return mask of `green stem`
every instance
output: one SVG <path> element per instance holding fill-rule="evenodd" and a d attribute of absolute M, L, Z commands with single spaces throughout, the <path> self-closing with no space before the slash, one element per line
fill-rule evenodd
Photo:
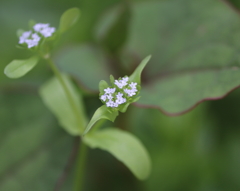
<path fill-rule="evenodd" d="M 44 57 L 53 71 L 55 75 L 59 81 L 66 95 L 70 105 L 75 115 L 79 128 L 82 126 L 80 119 L 81 114 L 75 104 L 74 99 L 69 89 L 60 72 L 53 62 L 49 57 Z M 84 169 L 86 160 L 87 152 L 87 147 L 82 141 L 81 144 L 79 148 L 78 155 L 76 163 L 77 163 L 76 169 L 76 173 L 74 185 L 74 191 L 81 191 L 82 187 L 83 187 L 83 183 Z"/>
<path fill-rule="evenodd" d="M 50 58 L 45 58 L 48 63 L 53 71 L 55 75 L 61 84 L 66 94 L 68 100 L 70 104 L 70 106 L 71 106 L 76 118 L 79 128 L 82 126 L 79 116 L 81 116 L 81 114 L 80 114 L 78 109 L 74 102 L 73 96 L 72 95 L 70 91 L 67 86 L 67 85 L 62 76 L 60 72 L 53 62 Z"/>
<path fill-rule="evenodd" d="M 78 153 L 78 155 L 76 163 L 77 163 L 76 167 L 75 171 L 76 170 L 74 186 L 74 191 L 81 191 L 83 187 L 84 170 L 87 156 L 87 146 L 82 142 L 81 142 Z"/>

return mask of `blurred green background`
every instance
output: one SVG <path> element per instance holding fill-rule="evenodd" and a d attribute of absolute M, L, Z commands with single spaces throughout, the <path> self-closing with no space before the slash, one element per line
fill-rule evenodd
<path fill-rule="evenodd" d="M 119 4 L 127 2 L 130 8 L 132 4 L 150 3 L 154 0 L 138 0 L 132 1 L 110 0 L 72 0 L 64 1 L 44 0 L 40 1 L 32 0 L 0 0 L 0 7 L 0 72 L 0 132 L 0 191 L 23 191 L 30 190 L 39 191 L 54 190 L 65 169 L 69 159 L 77 144 L 77 138 L 69 136 L 57 123 L 55 118 L 43 104 L 38 94 L 38 87 L 53 75 L 44 62 L 39 63 L 36 68 L 24 77 L 16 80 L 7 78 L 3 73 L 4 67 L 14 59 L 23 59 L 31 55 L 26 51 L 20 50 L 15 47 L 18 42 L 16 31 L 20 28 L 27 29 L 29 20 L 33 19 L 39 22 L 51 23 L 52 26 L 58 26 L 58 22 L 61 15 L 66 9 L 73 7 L 79 7 L 82 12 L 81 19 L 61 40 L 55 50 L 55 58 L 63 70 L 71 72 L 74 67 L 70 62 L 63 65 L 59 55 L 66 47 L 79 46 L 92 46 L 101 47 L 111 59 L 115 60 L 119 55 L 119 50 L 128 39 L 127 25 L 131 18 L 131 9 L 122 15 L 123 24 L 117 25 L 112 33 L 108 33 L 106 38 L 99 43 L 105 25 L 100 19 L 113 10 L 109 17 L 116 12 Z M 240 94 L 240 90 L 237 89 L 224 98 L 216 101 L 206 101 L 187 113 L 180 116 L 170 117 L 163 114 L 158 109 L 142 108 L 131 106 L 127 113 L 121 114 L 114 125 L 120 127 L 133 133 L 140 138 L 148 150 L 152 159 L 153 167 L 151 175 L 146 181 L 140 182 L 132 175 L 128 169 L 108 153 L 100 150 L 90 150 L 86 167 L 85 190 L 90 191 L 174 191 L 234 191 L 240 190 Z M 95 90 L 94 81 L 89 80 L 87 85 L 81 82 L 81 76 L 75 80 L 81 85 L 85 85 L 89 87 L 84 93 L 84 99 L 89 118 L 100 104 L 97 93 L 88 90 Z M 74 162 L 70 161 L 71 169 L 66 175 L 66 180 L 55 190 L 71 190 L 74 171 Z M 155 42 L 147 39 L 143 39 L 149 49 L 145 47 L 137 51 L 151 54 L 151 47 Z M 236 13 L 240 4 L 238 0 L 231 0 L 231 6 L 224 4 L 231 11 Z M 127 60 L 120 74 L 132 67 L 131 60 Z M 104 62 L 104 58 L 96 59 L 86 57 L 86 62 Z M 152 15 L 153 22 L 160 20 L 164 23 L 164 18 Z M 186 0 L 177 0 L 184 4 L 180 9 L 188 9 Z M 235 25 L 227 35 L 236 34 Z M 203 11 L 206 7 L 199 7 L 199 16 Z M 98 76 L 94 76 L 97 81 L 102 79 Z M 153 36 L 159 31 L 152 31 Z M 155 60 L 160 57 L 152 55 Z M 223 20 L 225 12 L 221 12 Z M 208 0 L 204 0 L 208 6 Z M 169 9 L 167 12 L 175 12 Z M 143 23 L 145 15 L 142 16 Z M 107 66 L 113 68 L 118 66 Z M 209 0 L 209 5 L 213 1 Z M 161 69 L 161 61 L 159 65 Z M 88 74 L 87 78 L 92 74 Z"/>

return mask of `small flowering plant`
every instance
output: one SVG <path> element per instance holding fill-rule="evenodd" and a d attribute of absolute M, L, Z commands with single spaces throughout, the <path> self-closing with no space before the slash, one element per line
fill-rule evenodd
<path fill-rule="evenodd" d="M 40 43 L 41 40 L 42 42 L 47 39 L 49 39 L 49 37 L 53 37 L 52 39 L 54 39 L 54 33 L 56 32 L 56 28 L 54 27 L 50 27 L 50 24 L 46 23 L 37 23 L 28 31 L 24 31 L 24 33 L 21 29 L 19 32 L 20 37 L 19 38 L 19 44 L 25 46 L 30 49 L 30 48 L 37 47 Z"/>
<path fill-rule="evenodd" d="M 132 74 L 130 77 L 126 76 L 117 80 L 116 81 L 112 75 L 110 75 L 110 80 L 111 86 L 109 86 L 107 82 L 103 80 L 101 80 L 99 84 L 100 98 L 104 105 L 97 109 L 89 123 L 86 128 L 83 134 L 84 135 L 88 132 L 97 121 L 101 119 L 105 119 L 109 120 L 113 122 L 120 112 L 126 112 L 127 109 L 130 104 L 137 101 L 140 97 L 138 96 L 140 92 L 141 88 L 141 75 L 142 71 L 152 56 L 148 56 L 142 61 Z"/>
<path fill-rule="evenodd" d="M 60 19 L 59 29 L 54 28 L 48 23 L 37 23 L 34 21 L 29 21 L 29 30 L 25 31 L 26 30 L 19 29 L 17 32 L 19 39 L 17 47 L 29 50 L 33 53 L 32 57 L 24 60 L 14 60 L 8 64 L 5 68 L 4 73 L 10 78 L 18 78 L 23 76 L 27 73 L 34 68 L 40 59 L 46 59 L 50 64 L 49 56 L 50 58 L 50 53 L 56 42 L 59 37 L 76 23 L 80 15 L 80 12 L 78 8 L 71 8 L 63 13 Z"/>
<path fill-rule="evenodd" d="M 31 22 L 30 26 L 30 30 L 25 31 L 21 30 L 18 31 L 19 39 L 19 46 L 33 52 L 32 57 L 24 60 L 14 60 L 5 67 L 4 73 L 11 78 L 18 78 L 23 76 L 31 70 L 37 64 L 40 59 L 44 59 L 48 64 L 54 73 L 54 77 L 41 86 L 39 90 L 40 96 L 45 104 L 57 118 L 60 124 L 70 135 L 77 136 L 81 139 L 81 143 L 76 167 L 76 180 L 74 184 L 74 190 L 79 191 L 82 187 L 81 182 L 83 178 L 84 163 L 86 156 L 86 150 L 87 146 L 91 148 L 99 148 L 108 151 L 119 160 L 125 164 L 138 179 L 143 180 L 147 178 L 150 172 L 151 166 L 150 158 L 146 149 L 138 138 L 128 132 L 116 128 L 108 127 L 102 129 L 96 128 L 102 126 L 102 123 L 96 123 L 99 121 L 109 120 L 113 122 L 119 114 L 119 112 L 125 112 L 130 104 L 137 101 L 140 97 L 141 83 L 141 75 L 142 71 L 150 59 L 150 56 L 146 57 L 139 65 L 131 75 L 116 79 L 111 74 L 110 79 L 110 85 L 102 79 L 99 84 L 99 97 L 103 105 L 97 109 L 89 121 L 84 109 L 84 103 L 82 99 L 82 95 L 76 89 L 69 76 L 58 69 L 51 58 L 51 50 L 57 38 L 74 24 L 78 20 L 80 12 L 78 8 L 73 8 L 68 10 L 61 16 L 59 28 L 57 29 L 46 23 L 35 23 Z M 134 154 L 132 153 L 134 149 Z"/>
<path fill-rule="evenodd" d="M 135 97 L 139 94 L 140 90 L 140 86 L 135 82 L 130 82 L 128 76 L 126 76 L 117 80 L 113 80 L 113 76 L 110 77 L 111 84 L 112 85 L 106 88 L 104 90 L 102 85 L 100 88 L 100 98 L 103 103 L 106 104 L 107 107 L 124 112 L 126 107 L 127 106 L 131 103 L 137 100 L 135 99 L 139 99 Z M 105 85 L 107 85 L 105 81 L 103 81 L 101 82 L 106 84 Z"/>

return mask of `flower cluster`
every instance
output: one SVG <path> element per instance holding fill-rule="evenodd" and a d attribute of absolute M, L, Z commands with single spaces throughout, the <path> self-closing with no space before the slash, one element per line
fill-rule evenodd
<path fill-rule="evenodd" d="M 129 82 L 129 78 L 128 77 L 124 77 L 117 80 L 115 80 L 113 86 L 114 87 L 109 87 L 104 89 L 104 94 L 100 95 L 100 99 L 105 103 L 107 107 L 117 108 L 119 105 L 130 102 L 129 101 L 130 98 L 136 95 L 137 95 L 138 91 L 137 87 L 137 83 L 131 82 Z"/>
<path fill-rule="evenodd" d="M 23 32 L 19 39 L 19 44 L 24 44 L 25 42 L 28 46 L 28 48 L 31 48 L 38 45 L 39 41 L 41 40 L 41 36 L 45 37 L 46 38 L 52 36 L 56 29 L 54 27 L 50 27 L 49 24 L 39 23 L 38 23 L 33 26 L 33 31 L 30 30 L 30 31 Z"/>

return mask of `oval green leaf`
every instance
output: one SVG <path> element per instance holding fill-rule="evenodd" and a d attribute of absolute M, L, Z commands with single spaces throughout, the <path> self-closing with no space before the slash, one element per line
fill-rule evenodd
<path fill-rule="evenodd" d="M 47 107 L 51 110 L 53 114 L 57 117 L 60 124 L 69 134 L 74 135 L 81 135 L 83 131 L 87 121 L 83 106 L 82 99 L 81 95 L 78 93 L 68 76 L 62 74 L 62 76 L 73 98 L 74 102 L 77 107 L 78 111 L 78 119 L 75 117 L 76 115 L 73 110 L 65 93 L 62 86 L 56 77 L 53 78 L 44 84 L 40 89 L 40 95 L 44 102 Z"/>
<path fill-rule="evenodd" d="M 107 105 L 102 105 L 104 106 L 99 107 L 95 112 L 91 120 L 87 126 L 83 134 L 84 135 L 88 133 L 89 131 L 93 126 L 96 122 L 102 119 L 106 119 L 112 121 L 113 123 L 115 119 L 118 115 L 118 111 L 110 112 L 106 106 Z"/>
<path fill-rule="evenodd" d="M 10 78 L 18 78 L 23 76 L 32 69 L 35 67 L 39 59 L 39 57 L 35 56 L 33 56 L 28 59 L 24 60 L 14 60 L 5 67 L 4 71 L 5 75 L 6 75 Z"/>
<path fill-rule="evenodd" d="M 109 152 L 119 160 L 125 164 L 138 179 L 142 180 L 146 179 L 149 175 L 151 170 L 151 163 L 150 158 L 147 151 L 144 146 L 137 137 L 125 131 L 113 128 L 109 128 L 101 130 L 92 132 L 86 135 L 83 140 L 89 147 L 94 148 L 98 148 Z"/>
<path fill-rule="evenodd" d="M 69 9 L 63 13 L 60 19 L 60 23 L 59 28 L 60 32 L 63 33 L 71 27 L 76 23 L 80 16 L 80 10 L 77 8 L 72 8 L 70 9 Z"/>

